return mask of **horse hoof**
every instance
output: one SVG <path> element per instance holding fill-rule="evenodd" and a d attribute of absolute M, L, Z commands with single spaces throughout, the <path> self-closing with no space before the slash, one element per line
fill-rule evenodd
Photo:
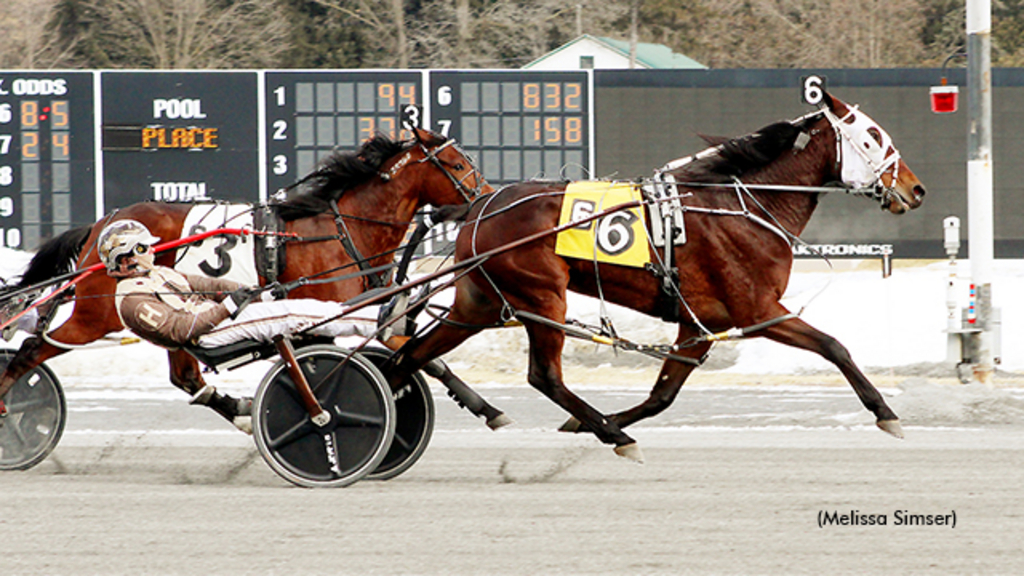
<path fill-rule="evenodd" d="M 576 418 L 571 416 L 557 431 L 564 432 L 575 433 L 580 431 L 581 426 L 581 422 Z"/>
<path fill-rule="evenodd" d="M 614 447 L 615 454 L 640 464 L 644 462 L 643 454 L 636 442 L 628 444 Z"/>
<path fill-rule="evenodd" d="M 897 438 L 902 439 L 904 438 L 904 436 L 901 425 L 899 420 L 879 420 L 875 423 L 879 428 Z"/>
<path fill-rule="evenodd" d="M 251 436 L 253 432 L 252 425 L 252 416 L 237 416 L 232 419 L 232 424 L 241 431 Z"/>
<path fill-rule="evenodd" d="M 514 424 L 515 421 L 505 414 L 503 413 L 485 422 L 491 430 L 497 430 L 500 428 Z"/>

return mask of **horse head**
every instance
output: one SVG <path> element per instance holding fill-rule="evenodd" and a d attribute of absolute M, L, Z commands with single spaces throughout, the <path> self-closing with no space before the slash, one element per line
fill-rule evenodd
<path fill-rule="evenodd" d="M 924 186 L 910 168 L 906 165 L 888 133 L 873 120 L 854 106 L 850 106 L 825 92 L 823 112 L 836 133 L 838 159 L 841 179 L 845 184 L 855 188 L 869 188 L 874 191 L 870 194 L 879 201 L 883 210 L 887 210 L 894 214 L 900 214 L 920 206 L 926 191 Z"/>
<path fill-rule="evenodd" d="M 414 136 L 407 153 L 396 158 L 380 172 L 381 179 L 386 182 L 394 178 L 401 170 L 421 165 L 416 177 L 420 180 L 421 202 L 436 206 L 467 203 L 479 196 L 494 192 L 493 188 L 488 184 L 479 170 L 454 139 L 420 128 L 414 128 Z"/>

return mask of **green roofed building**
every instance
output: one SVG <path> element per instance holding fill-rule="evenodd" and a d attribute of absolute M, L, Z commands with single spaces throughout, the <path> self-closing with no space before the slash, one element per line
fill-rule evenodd
<path fill-rule="evenodd" d="M 628 41 L 584 34 L 537 59 L 525 65 L 522 69 L 543 70 L 609 69 L 630 69 L 630 46 Z M 638 43 L 636 51 L 636 69 L 707 69 L 704 65 L 684 55 L 673 52 L 669 47 L 660 44 Z"/>

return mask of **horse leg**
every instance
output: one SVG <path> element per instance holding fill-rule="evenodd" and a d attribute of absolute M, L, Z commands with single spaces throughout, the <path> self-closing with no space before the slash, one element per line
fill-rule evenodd
<path fill-rule="evenodd" d="M 876 416 L 876 425 L 884 431 L 898 438 L 904 438 L 898 417 L 885 402 L 882 396 L 855 364 L 846 348 L 832 337 L 819 331 L 798 318 L 794 318 L 767 328 L 758 334 L 774 341 L 816 353 L 836 365 L 851 385 L 865 407 Z"/>
<path fill-rule="evenodd" d="M 664 362 L 658 378 L 649 395 L 643 402 L 624 411 L 608 416 L 609 419 L 620 427 L 624 428 L 638 421 L 657 415 L 669 407 L 674 401 L 680 389 L 697 365 L 668 359 Z M 688 348 L 675 354 L 696 360 L 702 357 L 710 350 L 712 343 L 706 342 Z M 588 431 L 576 420 L 572 418 L 559 429 L 567 432 L 581 432 Z M 691 329 L 680 325 L 676 345 L 695 335 Z"/>
<path fill-rule="evenodd" d="M 441 382 L 448 390 L 449 395 L 456 403 L 470 411 L 473 415 L 484 418 L 487 425 L 492 431 L 514 423 L 512 419 L 489 403 L 455 374 L 450 369 L 440 358 L 436 358 L 423 366 L 423 371 L 430 376 Z"/>
<path fill-rule="evenodd" d="M 562 379 L 561 353 L 564 343 L 565 334 L 559 330 L 528 321 L 523 323 L 529 335 L 530 345 L 528 380 L 531 385 L 569 413 L 595 434 L 599 440 L 607 444 L 614 444 L 616 454 L 638 462 L 643 462 L 642 454 L 635 440 L 628 436 L 614 423 L 567 388 Z"/>
<path fill-rule="evenodd" d="M 452 350 L 471 336 L 481 331 L 442 323 L 422 337 L 415 337 L 410 340 L 396 352 L 393 368 L 386 374 L 393 389 L 398 387 L 412 374 L 421 369 L 432 377 L 440 381 L 447 389 L 451 398 L 461 406 L 467 409 L 475 416 L 484 418 L 488 427 L 494 430 L 513 423 L 512 419 L 490 404 L 453 373 L 445 363 L 440 360 L 440 356 Z"/>
<path fill-rule="evenodd" d="M 202 377 L 198 362 L 193 357 L 183 350 L 169 350 L 168 354 L 170 365 L 170 377 L 172 384 L 193 397 L 190 403 L 208 407 L 230 422 L 240 430 L 248 434 L 252 434 L 251 419 L 252 398 L 234 398 L 228 395 L 221 394 L 211 385 L 206 383 Z"/>

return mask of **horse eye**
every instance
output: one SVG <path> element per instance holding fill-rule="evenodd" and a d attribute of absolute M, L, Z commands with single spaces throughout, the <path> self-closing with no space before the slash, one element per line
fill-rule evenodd
<path fill-rule="evenodd" d="M 882 139 L 881 134 L 878 129 L 874 127 L 870 127 L 867 131 L 870 136 L 880 145 L 882 144 Z"/>
<path fill-rule="evenodd" d="M 457 171 L 461 171 L 464 170 L 464 165 L 460 163 L 457 163 L 454 167 Z"/>

